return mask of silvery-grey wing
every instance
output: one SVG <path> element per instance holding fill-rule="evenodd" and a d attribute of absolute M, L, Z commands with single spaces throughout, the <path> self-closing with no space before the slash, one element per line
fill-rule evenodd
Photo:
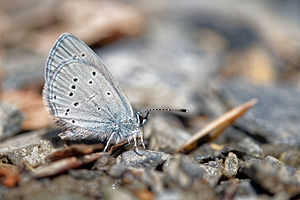
<path fill-rule="evenodd" d="M 80 127 L 86 130 L 98 132 L 104 132 L 108 124 L 120 122 L 133 117 L 133 111 L 128 99 L 124 93 L 113 79 L 110 73 L 99 58 L 89 47 L 76 37 L 68 33 L 61 35 L 50 53 L 48 60 L 46 64 L 45 79 L 44 97 L 53 115 L 61 122 L 69 127 Z"/>

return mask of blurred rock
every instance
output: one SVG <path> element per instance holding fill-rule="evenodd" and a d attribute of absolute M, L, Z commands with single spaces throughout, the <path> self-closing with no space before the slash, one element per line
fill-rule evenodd
<path fill-rule="evenodd" d="M 265 190 L 272 194 L 278 194 L 282 192 L 286 193 L 291 197 L 300 193 L 300 185 L 299 172 L 295 169 L 291 167 L 285 165 L 272 156 L 268 156 L 262 160 L 254 159 L 250 159 L 242 164 L 241 171 L 249 177 L 258 185 Z"/>
<path fill-rule="evenodd" d="M 234 179 L 231 179 L 227 181 L 223 181 L 216 187 L 216 191 L 219 195 L 221 200 L 222 199 L 226 198 L 230 199 L 234 199 L 235 195 L 236 192 L 239 187 L 239 183 L 238 180 Z"/>
<path fill-rule="evenodd" d="M 246 151 L 245 153 L 248 155 L 255 157 L 261 157 L 265 154 L 264 153 L 262 149 L 259 144 L 249 137 L 244 137 L 238 144 L 238 146 L 245 149 Z"/>
<path fill-rule="evenodd" d="M 237 156 L 242 157 L 246 155 L 249 156 L 253 157 L 257 157 L 261 158 L 264 156 L 264 152 L 263 151 L 257 143 L 252 139 L 248 137 L 244 137 L 239 143 L 231 143 L 227 145 L 225 145 L 223 149 L 221 151 L 223 155 L 225 155 L 231 152 L 235 153 Z"/>
<path fill-rule="evenodd" d="M 112 179 L 104 175 L 100 176 L 89 177 L 92 179 L 79 178 L 81 179 L 75 178 L 69 175 L 62 175 L 51 180 L 49 179 L 45 179 L 41 181 L 31 180 L 28 181 L 20 187 L 5 191 L 5 199 L 17 199 L 22 198 L 27 200 L 32 199 L 44 199 L 48 200 L 55 199 L 73 199 L 77 200 L 81 199 L 85 199 L 89 200 L 102 198 L 109 199 L 136 199 L 134 195 L 126 189 L 120 188 L 113 188 L 112 186 L 114 182 Z"/>
<path fill-rule="evenodd" d="M 150 138 L 148 148 L 157 151 L 162 151 L 167 153 L 171 153 L 175 152 L 178 148 L 184 144 L 184 142 L 188 140 L 191 136 L 183 127 L 181 122 L 176 118 L 174 116 L 166 115 L 162 116 L 158 113 L 154 116 L 150 116 L 150 121 L 146 128 L 145 129 L 145 138 Z"/>
<path fill-rule="evenodd" d="M 256 85 L 250 82 L 246 82 L 240 79 L 235 79 L 237 80 L 226 81 L 220 84 L 214 86 L 218 95 L 220 96 L 225 105 L 234 106 L 241 104 L 246 101 L 253 98 L 258 98 L 259 103 L 244 116 L 234 124 L 240 129 L 244 130 L 254 138 L 259 141 L 264 143 L 281 144 L 286 144 L 294 146 L 300 146 L 300 136 L 298 133 L 299 128 L 299 123 L 294 123 L 300 120 L 300 115 L 296 108 L 300 107 L 300 93 L 296 90 L 290 87 L 278 86 L 274 85 L 268 86 L 262 86 Z"/>
<path fill-rule="evenodd" d="M 144 18 L 143 14 L 132 6 L 118 2 L 89 0 L 84 2 L 78 1 L 68 1 L 47 0 L 42 4 L 35 0 L 27 0 L 19 4 L 13 3 L 1 3 L 0 10 L 1 21 L 0 34 L 2 39 L 0 42 L 0 62 L 1 66 L 7 73 L 4 80 L 3 87 L 5 90 L 12 89 L 23 89 L 33 85 L 42 83 L 45 62 L 48 54 L 56 39 L 64 32 L 69 32 L 79 37 L 89 45 L 101 45 L 113 42 L 121 38 L 137 35 L 142 29 L 144 22 Z M 70 10 L 74 12 L 67 12 Z"/>
<path fill-rule="evenodd" d="M 250 179 L 244 179 L 239 181 L 239 186 L 237 191 L 236 192 L 236 198 L 240 197 L 241 199 L 246 198 L 250 196 L 250 198 L 253 197 L 255 199 L 257 195 L 254 187 L 252 186 L 251 181 Z"/>
<path fill-rule="evenodd" d="M 24 119 L 24 115 L 14 106 L 9 104 L 4 103 L 0 103 L 0 140 L 6 138 L 10 137 L 20 132 L 21 131 L 21 127 Z"/>
<path fill-rule="evenodd" d="M 186 156 L 178 154 L 173 159 L 168 162 L 167 161 L 164 165 L 164 170 L 167 174 L 167 179 L 169 184 L 173 182 L 179 185 L 180 187 L 185 188 L 191 188 L 193 184 L 197 184 L 195 182 L 199 181 L 202 182 L 204 174 L 204 169 L 199 166 L 200 165 Z"/>
<path fill-rule="evenodd" d="M 230 152 L 225 160 L 224 164 L 224 168 L 223 173 L 225 177 L 229 178 L 234 177 L 237 173 L 239 167 L 239 163 L 236 155 L 235 154 Z"/>
<path fill-rule="evenodd" d="M 209 184 L 212 187 L 216 186 L 218 182 L 221 177 L 222 173 L 224 167 L 222 162 L 223 162 L 222 160 L 219 160 L 215 161 L 210 161 L 206 164 L 200 164 L 200 167 L 204 170 L 203 177 Z"/>
<path fill-rule="evenodd" d="M 128 168 L 122 176 L 119 183 L 122 184 L 126 184 L 128 189 L 132 191 L 137 190 L 141 190 L 143 191 L 148 190 L 149 186 L 142 178 L 143 175 L 148 173 L 150 172 L 146 169 L 142 168 Z"/>
<path fill-rule="evenodd" d="M 69 173 L 73 178 L 78 179 L 82 179 L 89 180 L 93 179 L 98 176 L 101 176 L 103 172 L 98 171 L 94 171 L 85 169 L 81 169 L 77 170 L 69 170 Z"/>
<path fill-rule="evenodd" d="M 147 171 L 147 173 L 142 173 L 141 178 L 142 181 L 150 187 L 153 192 L 158 195 L 161 192 L 165 190 L 165 184 L 167 184 L 166 178 L 166 174 L 160 171 L 150 170 L 152 171 Z"/>
<path fill-rule="evenodd" d="M 59 139 L 56 132 L 47 132 L 46 128 L 42 130 L 33 132 L 17 136 L 9 139 L 5 141 L 0 144 L 0 160 L 4 163 L 11 163 L 19 167 L 25 167 L 23 166 L 32 167 L 36 167 L 46 162 L 46 157 L 50 155 L 55 151 L 63 147 L 63 143 Z"/>
<path fill-rule="evenodd" d="M 156 199 L 159 200 L 178 200 L 185 199 L 182 193 L 178 191 L 166 190 L 164 191 L 163 191 L 157 194 Z"/>
<path fill-rule="evenodd" d="M 266 155 L 270 155 L 278 159 L 285 164 L 294 167 L 299 167 L 300 165 L 300 151 L 299 147 L 284 145 L 279 145 L 263 144 L 262 147 Z"/>
<path fill-rule="evenodd" d="M 96 170 L 105 171 L 109 170 L 111 166 L 112 166 L 116 163 L 116 159 L 110 155 L 108 154 L 106 154 L 104 155 L 96 161 L 92 168 L 92 169 Z"/>
<path fill-rule="evenodd" d="M 162 41 L 165 38 L 156 38 L 148 34 L 153 38 L 148 42 L 148 36 L 134 40 L 117 43 L 99 50 L 99 54 L 110 70 L 115 78 L 122 85 L 133 105 L 139 108 L 151 107 L 175 108 L 187 108 L 191 113 L 195 114 L 200 108 L 198 97 L 194 92 L 198 90 L 206 90 L 206 85 L 207 81 L 211 76 L 216 67 L 213 59 L 206 57 L 206 55 L 198 52 L 194 49 L 186 44 L 182 46 L 176 46 L 178 37 L 174 38 L 170 36 L 170 40 Z M 175 27 L 165 26 L 172 31 Z M 175 30 L 180 34 L 181 31 L 179 27 Z"/>
<path fill-rule="evenodd" d="M 123 165 L 115 165 L 111 167 L 108 173 L 109 173 L 109 175 L 115 178 L 119 178 L 126 172 L 127 168 Z"/>
<path fill-rule="evenodd" d="M 248 137 L 244 137 L 238 144 L 234 143 L 224 144 L 225 145 L 220 145 L 221 149 L 213 149 L 211 144 L 208 143 L 201 146 L 193 152 L 193 159 L 201 163 L 205 163 L 210 161 L 214 161 L 220 159 L 224 159 L 224 161 L 229 153 L 234 153 L 237 157 L 242 158 L 246 156 L 254 157 L 263 158 L 264 154 L 263 150 L 262 150 L 258 144 Z"/>
<path fill-rule="evenodd" d="M 299 167 L 300 165 L 300 151 L 298 148 L 297 150 L 293 149 L 290 149 L 285 152 L 284 152 L 280 155 L 279 160 L 287 165 L 289 165 L 295 167 Z"/>
<path fill-rule="evenodd" d="M 141 168 L 126 167 L 123 165 L 119 164 L 112 166 L 108 172 L 108 174 L 113 178 L 118 180 L 118 184 L 126 184 L 126 188 L 130 190 L 140 190 L 138 191 L 148 190 L 150 187 L 152 192 L 158 193 L 164 190 L 165 176 L 163 173 L 153 170 L 152 170 Z M 139 191 L 138 194 L 136 195 L 139 195 Z M 151 194 L 147 194 L 150 195 L 151 197 Z"/>
<path fill-rule="evenodd" d="M 205 144 L 200 147 L 193 152 L 193 159 L 196 161 L 200 163 L 206 163 L 210 161 L 214 161 L 216 160 L 225 158 L 220 151 L 216 151 L 212 149 L 210 144 L 206 143 L 208 144 Z"/>
<path fill-rule="evenodd" d="M 42 56 L 38 54 L 31 52 L 18 46 L 14 49 L 9 49 L 5 51 L 6 55 L 3 61 L 2 68 L 6 74 L 3 80 L 2 87 L 4 92 L 12 90 L 24 90 L 33 87 L 42 86 L 43 82 L 44 65 L 47 56 Z M 15 58 L 17 54 L 17 59 Z"/>
<path fill-rule="evenodd" d="M 171 155 L 161 152 L 139 150 L 138 152 L 132 150 L 130 151 L 126 151 L 116 158 L 117 164 L 120 164 L 126 167 L 143 168 L 150 169 L 154 169 L 158 166 L 163 164 L 166 161 L 171 158 Z"/>
<path fill-rule="evenodd" d="M 258 195 L 250 180 L 248 179 L 240 179 L 242 180 L 234 179 L 230 179 L 227 181 L 223 181 L 217 186 L 216 191 L 219 195 L 220 198 L 237 199 L 260 199 L 264 200 L 264 199 L 268 200 L 273 198 L 267 196 L 267 195 Z"/>

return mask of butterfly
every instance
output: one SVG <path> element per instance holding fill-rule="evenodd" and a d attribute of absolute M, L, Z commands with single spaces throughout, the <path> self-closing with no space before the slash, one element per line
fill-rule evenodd
<path fill-rule="evenodd" d="M 43 93 L 44 100 L 50 112 L 54 117 L 55 121 L 66 130 L 58 135 L 62 139 L 76 142 L 97 141 L 106 141 L 105 152 L 110 144 L 117 144 L 124 141 L 134 141 L 134 145 L 137 151 L 137 137 L 141 137 L 141 143 L 145 149 L 143 140 L 142 129 L 146 125 L 150 111 L 159 111 L 157 110 L 187 112 L 186 108 L 177 110 L 171 109 L 148 109 L 138 112 L 134 112 L 127 97 L 97 54 L 82 41 L 70 33 L 64 33 L 58 38 L 47 59 L 44 76 L 45 82 Z"/>

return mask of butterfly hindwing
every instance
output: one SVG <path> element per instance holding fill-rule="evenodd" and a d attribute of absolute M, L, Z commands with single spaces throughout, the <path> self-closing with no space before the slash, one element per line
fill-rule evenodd
<path fill-rule="evenodd" d="M 66 33 L 61 36 L 57 41 L 50 54 L 46 65 L 45 78 L 46 82 L 44 92 L 44 96 L 53 115 L 60 121 L 70 126 L 77 126 L 87 130 L 102 132 L 106 129 L 107 124 L 111 124 L 113 122 L 117 122 L 131 118 L 133 114 L 132 108 L 126 96 L 113 79 L 110 73 L 96 54 L 86 45 L 82 41 L 70 34 Z"/>

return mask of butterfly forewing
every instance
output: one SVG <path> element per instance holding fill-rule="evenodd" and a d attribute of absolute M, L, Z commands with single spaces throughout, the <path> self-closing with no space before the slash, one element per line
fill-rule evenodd
<path fill-rule="evenodd" d="M 58 120 L 66 123 L 70 126 L 78 126 L 88 130 L 99 131 L 112 122 L 116 123 L 130 118 L 134 115 L 129 102 L 126 96 L 123 92 L 113 80 L 111 75 L 100 59 L 90 48 L 77 38 L 70 34 L 63 34 L 57 41 L 48 58 L 45 74 L 46 84 L 44 94 L 51 111 Z"/>

